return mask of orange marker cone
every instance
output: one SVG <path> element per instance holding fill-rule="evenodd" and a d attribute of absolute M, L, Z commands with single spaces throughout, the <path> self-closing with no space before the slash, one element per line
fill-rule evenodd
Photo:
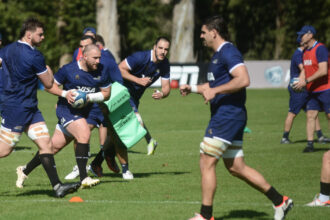
<path fill-rule="evenodd" d="M 72 197 L 69 201 L 70 202 L 84 202 L 84 201 L 81 197 L 77 196 Z"/>

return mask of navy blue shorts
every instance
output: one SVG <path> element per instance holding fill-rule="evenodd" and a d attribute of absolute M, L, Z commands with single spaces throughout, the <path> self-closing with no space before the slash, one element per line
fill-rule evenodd
<path fill-rule="evenodd" d="M 66 127 L 71 123 L 76 120 L 83 118 L 85 118 L 86 119 L 88 115 L 88 112 L 82 111 L 83 112 L 79 112 L 76 110 L 71 111 L 68 107 L 60 105 L 57 105 L 56 111 L 56 115 L 57 115 L 59 121 L 57 122 L 65 128 Z"/>
<path fill-rule="evenodd" d="M 322 111 L 322 110 L 328 114 L 330 113 L 330 90 L 326 90 L 326 91 L 311 93 L 309 93 L 309 100 L 307 103 L 307 108 L 306 106 L 307 111 L 310 110 L 315 110 Z"/>
<path fill-rule="evenodd" d="M 37 107 L 30 108 L 26 107 L 16 106 L 8 106 L 4 105 L 2 106 L 3 108 L 1 113 L 2 119 L 2 123 L 1 125 L 6 128 L 11 130 L 13 132 L 22 133 L 29 125 L 45 121 L 41 113 Z"/>
<path fill-rule="evenodd" d="M 107 121 L 106 121 L 102 112 L 100 108 L 97 104 L 94 104 L 91 110 L 88 115 L 87 119 L 87 123 L 98 127 L 102 124 L 104 127 L 108 127 Z"/>
<path fill-rule="evenodd" d="M 300 111 L 302 109 L 306 110 L 306 103 L 308 102 L 308 98 L 309 96 L 307 91 L 305 90 L 301 92 L 295 92 L 290 86 L 288 89 L 290 94 L 289 105 L 289 112 L 293 113 L 297 115 Z"/>
<path fill-rule="evenodd" d="M 238 120 L 218 117 L 212 117 L 205 132 L 205 137 L 209 137 L 211 138 L 215 137 L 220 139 L 224 142 L 230 145 L 235 141 L 243 141 L 243 139 L 244 129 L 246 125 L 246 121 L 244 120 Z"/>

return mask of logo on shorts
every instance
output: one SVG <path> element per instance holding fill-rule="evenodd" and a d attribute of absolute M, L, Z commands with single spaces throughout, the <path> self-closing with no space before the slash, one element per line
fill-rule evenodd
<path fill-rule="evenodd" d="M 63 116 L 60 120 L 61 125 L 65 124 L 65 120 L 66 121 L 64 117 Z"/>
<path fill-rule="evenodd" d="M 208 132 L 211 136 L 213 133 L 212 129 L 209 129 Z"/>
<path fill-rule="evenodd" d="M 20 130 L 24 127 L 20 126 L 15 126 L 14 129 L 16 130 Z"/>
<path fill-rule="evenodd" d="M 80 78 L 78 73 L 75 77 L 76 80 L 79 80 Z"/>

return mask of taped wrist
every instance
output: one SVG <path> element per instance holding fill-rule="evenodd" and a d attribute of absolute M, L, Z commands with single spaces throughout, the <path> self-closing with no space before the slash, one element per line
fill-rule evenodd
<path fill-rule="evenodd" d="M 197 93 L 198 92 L 197 85 L 191 85 L 191 92 L 193 93 Z"/>
<path fill-rule="evenodd" d="M 87 94 L 87 95 L 89 102 L 102 102 L 104 101 L 104 97 L 102 93 L 103 92 L 96 92 L 98 93 L 93 93 Z"/>

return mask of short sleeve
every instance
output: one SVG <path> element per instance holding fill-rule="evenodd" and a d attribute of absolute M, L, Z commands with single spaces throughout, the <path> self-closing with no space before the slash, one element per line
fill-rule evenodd
<path fill-rule="evenodd" d="M 133 70 L 137 67 L 142 63 L 144 63 L 144 57 L 143 53 L 139 52 L 135 52 L 137 53 L 134 53 L 126 58 L 126 62 L 130 70 Z M 132 72 L 134 75 L 134 71 Z"/>
<path fill-rule="evenodd" d="M 318 47 L 316 51 L 316 55 L 318 62 L 319 63 L 323 62 L 327 62 L 328 60 L 328 52 L 327 48 L 323 45 L 322 45 Z"/>
<path fill-rule="evenodd" d="M 66 76 L 65 72 L 66 74 L 65 66 L 61 68 L 55 73 L 54 77 L 55 81 L 58 85 L 63 85 L 66 81 Z"/>
<path fill-rule="evenodd" d="M 39 75 L 45 73 L 47 70 L 44 57 L 40 52 L 37 52 L 33 59 L 30 60 L 32 60 L 32 64 L 36 73 L 36 75 Z"/>
<path fill-rule="evenodd" d="M 231 73 L 235 68 L 239 66 L 244 65 L 243 57 L 242 56 L 240 52 L 234 47 L 230 47 L 225 51 L 223 53 L 224 59 L 226 63 L 229 73 Z"/>

